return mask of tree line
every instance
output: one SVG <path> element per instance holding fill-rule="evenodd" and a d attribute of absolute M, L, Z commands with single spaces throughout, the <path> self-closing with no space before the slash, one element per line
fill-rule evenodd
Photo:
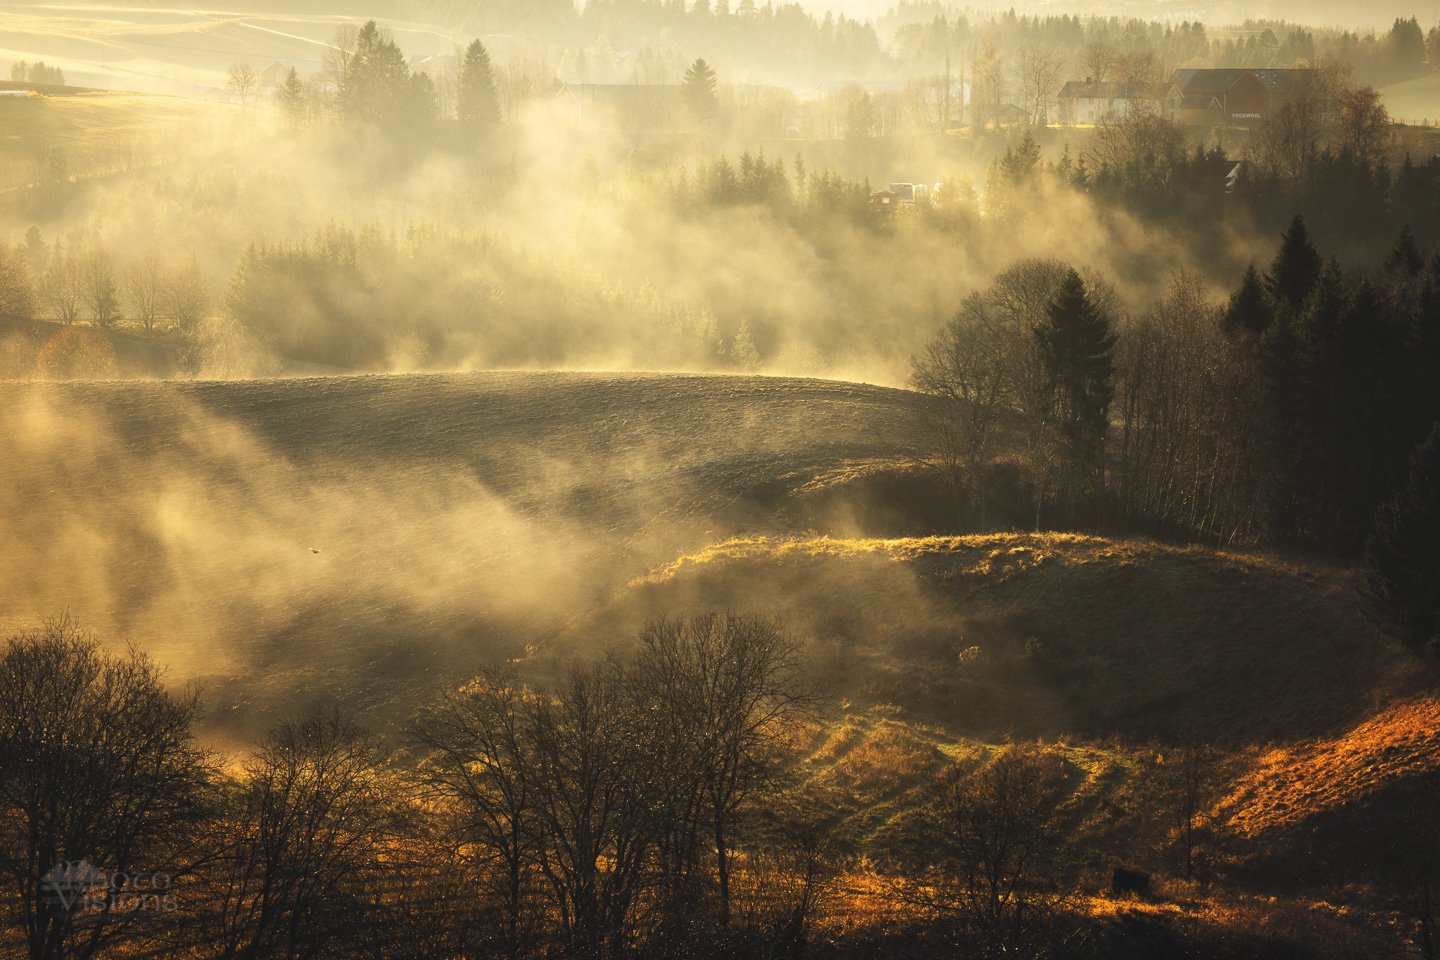
<path fill-rule="evenodd" d="M 49 66 L 43 61 L 29 62 L 22 60 L 14 63 L 11 68 L 10 75 L 11 81 L 19 83 L 30 83 L 63 86 L 66 82 L 62 68 Z"/>
<path fill-rule="evenodd" d="M 1220 544 L 1265 544 L 1358 559 L 1368 551 L 1388 571 L 1372 593 L 1398 601 L 1381 605 L 1382 620 L 1413 623 L 1404 639 L 1420 647 L 1431 641 L 1440 588 L 1426 543 L 1435 536 L 1435 495 L 1421 480 L 1434 454 L 1419 448 L 1440 418 L 1435 372 L 1440 366 L 1440 252 L 1425 257 L 1407 228 L 1381 264 L 1350 272 L 1320 254 L 1297 215 L 1267 270 L 1250 267 L 1226 305 L 1211 301 L 1195 277 L 1177 273 L 1165 295 L 1142 317 L 1126 316 L 1103 276 L 1083 276 L 1063 262 L 1032 260 L 1016 264 L 964 300 L 957 314 L 914 360 L 912 383 L 940 400 L 931 416 L 933 463 L 954 490 L 958 524 L 969 529 L 1002 524 L 1132 530 Z M 1005 504 L 1000 516 L 988 509 L 998 498 Z"/>
<path fill-rule="evenodd" d="M 391 34 L 372 20 L 358 28 L 342 27 L 330 45 L 321 77 L 308 81 L 292 68 L 273 95 L 280 118 L 294 130 L 330 118 L 350 129 L 380 137 L 392 146 L 418 142 L 423 145 L 447 138 L 460 147 L 472 147 L 485 141 L 502 119 L 494 67 L 484 43 L 476 39 L 466 48 L 454 75 L 413 69 Z M 249 107 L 258 87 L 258 79 L 246 65 L 238 65 L 231 70 L 229 88 L 243 107 Z"/>

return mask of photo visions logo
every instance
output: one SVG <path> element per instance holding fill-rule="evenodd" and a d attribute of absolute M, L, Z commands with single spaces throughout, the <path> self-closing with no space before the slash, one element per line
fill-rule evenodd
<path fill-rule="evenodd" d="M 179 906 L 171 887 L 171 877 L 165 873 L 104 871 L 86 859 L 59 863 L 42 877 L 42 890 L 46 900 L 68 915 L 91 913 L 118 913 L 143 911 L 172 912 Z"/>

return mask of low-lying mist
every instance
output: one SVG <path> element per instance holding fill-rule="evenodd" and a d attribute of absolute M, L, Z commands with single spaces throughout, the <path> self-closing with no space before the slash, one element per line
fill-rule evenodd
<path fill-rule="evenodd" d="M 210 136 L 123 178 L 83 176 L 30 188 L 28 203 L 0 206 L 0 231 L 19 243 L 37 283 L 40 317 L 65 314 L 47 285 L 57 259 L 73 260 L 77 285 L 99 268 L 111 272 L 124 310 L 131 279 L 155 263 L 163 273 L 202 276 L 213 321 L 192 323 L 183 372 L 204 377 L 295 372 L 443 370 L 503 368 L 730 370 L 827 376 L 899 385 L 906 380 L 910 358 L 967 294 L 1019 257 L 1058 257 L 1115 279 L 1138 311 L 1157 293 L 1172 270 L 1195 263 L 1186 240 L 1097 205 L 1068 185 L 1031 183 L 1014 190 L 985 171 L 1008 141 L 1000 132 L 974 142 L 922 136 L 863 142 L 754 142 L 701 128 L 650 145 L 601 122 L 580 124 L 563 101 L 539 100 L 479 148 L 415 147 L 324 127 L 289 128 L 260 117 L 234 115 L 234 138 Z M 871 209 L 867 194 L 903 172 L 907 179 L 945 184 L 939 207 L 885 216 Z M 1221 265 L 1227 275 L 1248 258 L 1248 242 L 1236 242 Z M 754 163 L 767 173 L 764 195 L 745 189 Z M 11 364 L 7 376 L 26 375 L 24 359 Z M 85 316 L 82 289 L 72 309 Z"/>
<path fill-rule="evenodd" d="M 0 466 L 0 574 L 6 582 L 0 627 L 13 633 L 61 610 L 115 641 L 133 641 L 168 667 L 175 682 L 202 681 L 217 729 L 249 731 L 299 703 L 330 696 L 387 717 L 444 678 L 459 679 L 486 662 L 524 656 L 652 566 L 720 537 L 775 522 L 767 491 L 844 458 L 911 455 L 916 450 L 913 401 L 899 392 L 737 378 L 723 393 L 701 378 L 515 374 L 195 384 L 0 384 L 0 428 L 11 451 Z"/>

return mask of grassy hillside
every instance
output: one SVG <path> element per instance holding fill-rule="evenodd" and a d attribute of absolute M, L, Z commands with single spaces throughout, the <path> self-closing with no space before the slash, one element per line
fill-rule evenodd
<path fill-rule="evenodd" d="M 1070 535 L 998 534 L 972 537 L 869 540 L 751 538 L 718 543 L 639 577 L 601 620 L 609 632 L 664 610 L 718 607 L 777 609 L 815 637 L 823 668 L 858 701 L 890 702 L 953 729 L 987 737 L 1084 735 L 1180 740 L 1196 736 L 1245 746 L 1338 732 L 1370 716 L 1377 702 L 1423 685 L 1425 678 L 1414 660 L 1379 639 L 1358 612 L 1351 572 L 1248 555 Z"/>
<path fill-rule="evenodd" d="M 226 716 L 247 717 L 269 698 L 332 694 L 370 707 L 405 709 L 440 677 L 463 676 L 484 660 L 534 644 L 655 564 L 719 538 L 755 529 L 800 529 L 826 520 L 790 510 L 790 492 L 846 461 L 903 460 L 919 450 L 915 394 L 837 382 L 740 377 L 499 373 L 220 383 L 0 383 L 0 430 L 10 454 L 0 461 L 0 626 L 11 629 L 67 608 L 101 634 L 136 639 L 180 678 L 209 677 L 211 702 Z M 830 531 L 854 533 L 854 512 L 838 511 Z"/>
<path fill-rule="evenodd" d="M 230 109 L 224 105 L 160 96 L 58 88 L 40 97 L 0 98 L 0 192 L 93 178 L 149 166 L 173 156 L 181 144 L 192 145 L 204 141 L 212 123 L 228 117 Z"/>

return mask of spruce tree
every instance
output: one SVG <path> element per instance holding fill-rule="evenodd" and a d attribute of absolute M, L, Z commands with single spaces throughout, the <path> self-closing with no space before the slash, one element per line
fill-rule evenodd
<path fill-rule="evenodd" d="M 1091 488 L 1098 495 L 1103 485 L 1104 444 L 1114 387 L 1113 350 L 1116 340 L 1108 317 L 1096 306 L 1079 274 L 1072 269 L 1067 273 L 1041 324 L 1034 330 L 1043 363 L 1054 422 L 1067 445 L 1071 470 L 1081 486 Z"/>
<path fill-rule="evenodd" d="M 1273 320 L 1273 311 L 1260 275 L 1252 262 L 1247 269 L 1238 290 L 1231 296 L 1228 307 L 1223 316 L 1224 331 L 1232 338 L 1242 335 L 1259 336 L 1269 327 Z"/>
<path fill-rule="evenodd" d="M 1425 265 L 1411 229 L 1408 224 L 1403 227 L 1394 247 L 1384 263 L 1386 272 L 1414 277 L 1420 275 Z"/>
<path fill-rule="evenodd" d="M 703 119 L 713 118 L 718 112 L 717 77 L 715 71 L 702 59 L 697 59 L 690 65 L 684 76 L 683 89 L 686 102 L 694 115 Z"/>
<path fill-rule="evenodd" d="M 1376 514 L 1374 527 L 1365 549 L 1366 579 L 1364 590 L 1367 604 L 1377 623 L 1397 640 L 1413 648 L 1434 653 L 1440 640 L 1440 421 L 1435 423 L 1428 438 L 1418 447 L 1412 458 L 1407 482 Z"/>
<path fill-rule="evenodd" d="M 1303 218 L 1297 214 L 1282 238 L 1281 246 L 1266 278 L 1266 285 L 1277 307 L 1288 310 L 1293 316 L 1301 314 L 1318 281 L 1322 267 L 1322 259 L 1310 241 Z"/>
<path fill-rule="evenodd" d="M 297 126 L 304 122 L 306 110 L 306 98 L 303 84 L 296 70 L 292 68 L 288 72 L 284 83 L 276 95 L 282 116 L 289 125 Z"/>
<path fill-rule="evenodd" d="M 497 123 L 500 118 L 499 104 L 491 60 L 483 44 L 477 39 L 467 48 L 463 61 L 459 81 L 457 104 L 458 119 L 462 127 L 471 132 L 482 132 Z"/>

